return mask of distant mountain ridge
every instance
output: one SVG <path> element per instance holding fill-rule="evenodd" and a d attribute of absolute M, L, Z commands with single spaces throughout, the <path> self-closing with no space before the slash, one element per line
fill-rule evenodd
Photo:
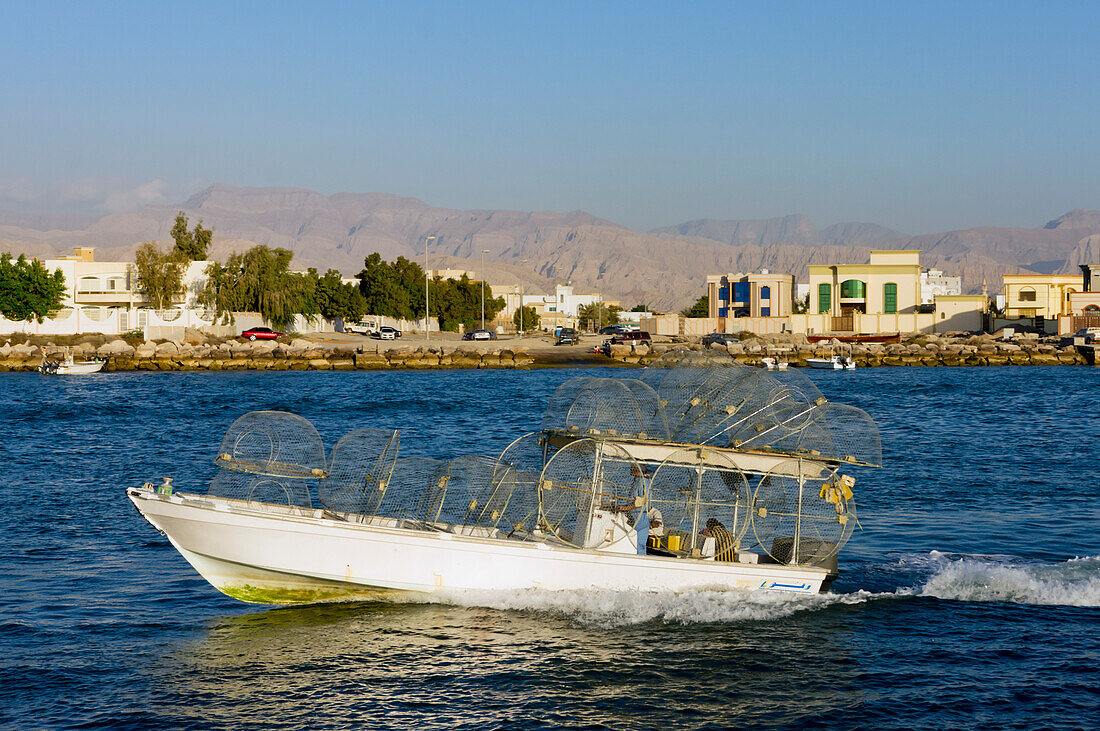
<path fill-rule="evenodd" d="M 0 213 L 0 249 L 46 258 L 70 252 L 74 245 L 96 246 L 98 259 L 127 259 L 143 240 L 167 241 L 177 211 L 215 228 L 214 258 L 258 243 L 294 250 L 296 267 L 337 268 L 349 276 L 359 271 L 366 256 L 376 250 L 389 260 L 401 255 L 423 261 L 425 236 L 436 236 L 430 250 L 430 267 L 457 266 L 480 272 L 482 250 L 489 281 L 547 288 L 558 282 L 572 282 L 578 291 L 597 290 L 629 307 L 638 304 L 677 310 L 703 294 L 707 274 L 772 269 L 805 281 L 807 264 L 864 263 L 872 248 L 920 248 L 924 265 L 962 276 L 966 291 L 980 291 L 984 280 L 992 293 L 1000 290 L 1000 274 L 1045 271 L 1075 272 L 1078 259 L 1092 255 L 1095 245 L 1083 245 L 1090 235 L 1100 235 L 1100 211 L 1074 210 L 1036 229 L 978 228 L 912 237 L 873 223 L 840 223 L 818 229 L 806 215 L 739 221 L 703 219 L 642 233 L 581 211 L 569 212 L 447 209 L 435 207 L 415 198 L 379 193 L 326 195 L 300 188 L 247 188 L 217 183 L 199 192 L 178 206 L 145 206 L 141 211 L 98 218 Z"/>

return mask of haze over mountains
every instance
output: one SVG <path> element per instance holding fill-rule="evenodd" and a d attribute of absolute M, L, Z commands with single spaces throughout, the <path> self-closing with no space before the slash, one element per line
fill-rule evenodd
<path fill-rule="evenodd" d="M 986 227 L 912 236 L 872 223 L 839 223 L 819 229 L 804 215 L 762 220 L 695 220 L 642 233 L 580 211 L 563 213 L 492 210 L 463 211 L 433 207 L 417 199 L 380 193 L 324 195 L 314 191 L 292 188 L 246 188 L 216 183 L 177 206 L 146 206 L 139 212 L 104 216 L 38 215 L 0 212 L 0 249 L 46 258 L 69 253 L 75 245 L 96 246 L 98 260 L 129 259 L 139 243 L 148 240 L 170 241 L 169 231 L 178 210 L 215 228 L 214 258 L 260 243 L 294 250 L 296 268 L 338 269 L 350 276 L 358 272 L 366 255 L 378 250 L 388 260 L 400 255 L 423 261 L 424 236 L 437 236 L 430 253 L 430 267 L 458 266 L 479 271 L 483 250 L 489 282 L 519 282 L 546 290 L 556 283 L 571 281 L 580 291 L 598 290 L 630 307 L 640 303 L 677 310 L 703 294 L 706 274 L 768 269 L 790 273 L 805 282 L 807 264 L 864 263 L 872 248 L 920 248 L 924 265 L 963 277 L 964 290 L 977 293 L 985 280 L 991 293 L 1000 291 L 1002 273 L 1077 273 L 1076 264 L 1100 259 L 1100 211 L 1075 210 L 1034 229 Z"/>

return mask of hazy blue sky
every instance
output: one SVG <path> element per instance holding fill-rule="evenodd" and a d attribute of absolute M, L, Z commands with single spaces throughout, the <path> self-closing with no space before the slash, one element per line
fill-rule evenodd
<path fill-rule="evenodd" d="M 912 234 L 977 225 L 1036 226 L 1074 207 L 1100 207 L 1100 5 L 1093 3 L 616 3 L 73 3 L 7 3 L 0 32 L 0 209 L 123 211 L 142 203 L 177 202 L 206 183 L 307 187 L 327 193 L 385 191 L 455 208 L 580 209 L 641 229 L 697 218 L 758 218 L 806 212 L 820 225 L 846 220 L 875 221 Z"/>

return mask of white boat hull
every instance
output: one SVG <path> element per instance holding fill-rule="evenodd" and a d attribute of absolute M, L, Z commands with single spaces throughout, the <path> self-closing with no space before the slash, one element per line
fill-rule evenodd
<path fill-rule="evenodd" d="M 104 362 L 82 362 L 59 366 L 56 372 L 59 375 L 80 375 L 96 373 L 102 370 L 105 364 Z"/>
<path fill-rule="evenodd" d="M 699 588 L 785 591 L 816 594 L 828 585 L 829 571 L 820 567 L 771 564 L 748 564 L 582 550 L 527 541 L 475 537 L 330 520 L 317 510 L 287 509 L 286 515 L 248 507 L 248 503 L 204 496 L 158 494 L 146 488 L 128 490 L 128 495 L 148 522 L 163 532 L 194 568 L 218 590 L 241 601 L 280 604 L 372 597 L 380 593 L 433 592 L 444 590 L 567 590 L 596 588 L 616 590 L 672 591 Z"/>
<path fill-rule="evenodd" d="M 840 358 L 835 357 L 830 359 L 818 358 L 810 358 L 806 360 L 807 366 L 812 368 L 834 370 L 855 370 L 855 365 L 854 361 L 846 361 Z"/>

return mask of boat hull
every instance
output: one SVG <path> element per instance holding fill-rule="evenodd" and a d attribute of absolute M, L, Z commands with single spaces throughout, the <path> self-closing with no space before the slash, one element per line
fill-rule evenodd
<path fill-rule="evenodd" d="M 540 543 L 477 537 L 338 521 L 324 517 L 320 511 L 288 509 L 286 515 L 248 507 L 246 503 L 202 496 L 162 495 L 147 489 L 130 489 L 127 494 L 145 518 L 165 534 L 185 559 L 215 588 L 242 601 L 277 604 L 372 598 L 380 594 L 429 593 L 444 590 L 566 590 L 589 589 L 671 591 L 701 588 L 786 591 L 805 594 L 821 592 L 831 578 L 827 570 L 819 567 L 734 563 L 582 550 Z"/>
<path fill-rule="evenodd" d="M 101 371 L 105 367 L 105 362 L 99 361 L 93 362 L 84 362 L 58 365 L 55 369 L 41 371 L 49 375 L 83 375 L 96 373 Z"/>
<path fill-rule="evenodd" d="M 838 360 L 832 359 L 825 359 L 811 358 L 806 360 L 807 366 L 811 368 L 833 370 L 837 370 L 854 369 L 854 364 L 850 365 L 846 365 Z"/>

